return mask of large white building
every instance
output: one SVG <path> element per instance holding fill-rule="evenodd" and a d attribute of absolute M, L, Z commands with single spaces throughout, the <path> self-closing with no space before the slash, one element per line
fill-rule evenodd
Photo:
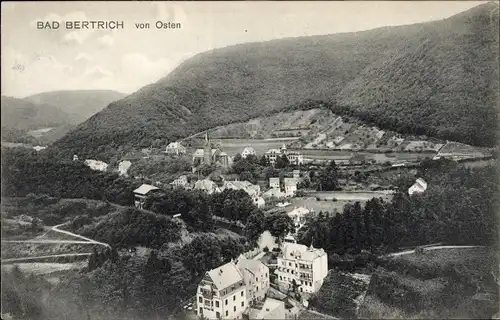
<path fill-rule="evenodd" d="M 284 156 L 285 154 L 288 159 L 290 164 L 295 165 L 300 165 L 304 163 L 304 159 L 302 154 L 300 152 L 296 151 L 291 151 L 286 149 L 286 145 L 282 144 L 284 145 L 279 149 L 271 149 L 266 152 L 265 155 L 271 165 L 275 165 L 276 162 L 278 157 Z"/>
<path fill-rule="evenodd" d="M 328 261 L 327 254 L 324 250 L 293 243 L 283 243 L 282 252 L 277 258 L 277 263 L 278 267 L 276 271 L 279 285 L 292 288 L 293 280 L 298 286 L 298 292 L 315 293 L 321 288 L 324 280 L 328 273 Z"/>
<path fill-rule="evenodd" d="M 198 286 L 196 300 L 197 305 L 196 311 L 199 316 L 203 316 L 209 319 L 241 319 L 244 311 L 254 302 L 263 301 L 270 285 L 268 267 L 260 261 L 247 259 L 242 255 L 234 262 L 232 261 L 215 269 L 208 271 Z"/>
<path fill-rule="evenodd" d="M 247 288 L 244 280 L 244 276 L 234 263 L 230 262 L 215 269 L 208 271 L 200 283 L 198 287 L 196 300 L 197 304 L 196 310 L 198 315 L 202 315 L 209 319 L 240 319 L 243 312 L 247 307 Z"/>

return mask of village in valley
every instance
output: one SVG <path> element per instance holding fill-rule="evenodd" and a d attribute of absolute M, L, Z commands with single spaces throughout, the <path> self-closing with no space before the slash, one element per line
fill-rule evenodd
<path fill-rule="evenodd" d="M 283 11 L 250 9 L 247 2 L 190 6 L 186 3 L 104 2 L 93 5 L 82 2 L 2 6 L 2 37 L 8 29 L 9 47 L 1 65 L 7 86 L 2 86 L 1 295 L 1 318 L 9 320 L 223 320 L 410 319 L 500 319 L 499 201 L 497 111 L 498 93 L 498 3 L 448 2 L 445 7 L 430 3 L 398 2 L 363 3 L 363 11 L 334 2 L 311 2 L 306 11 L 293 6 Z M 31 29 L 37 19 L 109 18 L 109 13 L 124 20 L 181 20 L 175 30 L 139 28 L 97 32 Z M 257 28 L 251 19 L 266 21 Z"/>

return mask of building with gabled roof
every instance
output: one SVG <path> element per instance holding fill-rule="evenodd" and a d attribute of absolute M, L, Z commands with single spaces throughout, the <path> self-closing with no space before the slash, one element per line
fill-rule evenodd
<path fill-rule="evenodd" d="M 199 190 L 205 191 L 208 194 L 217 193 L 215 192 L 220 192 L 220 189 L 216 183 L 211 180 L 207 179 L 202 179 L 204 180 L 199 180 L 195 182 L 195 184 L 194 189 Z"/>
<path fill-rule="evenodd" d="M 256 153 L 254 149 L 255 148 L 249 147 L 245 147 L 241 154 L 241 157 L 244 158 L 245 158 L 250 155 L 256 155 Z"/>
<path fill-rule="evenodd" d="M 157 187 L 152 185 L 146 184 L 142 184 L 141 186 L 133 191 L 134 195 L 134 203 L 137 208 L 142 209 L 146 198 L 151 192 L 159 191 L 160 189 Z"/>
<path fill-rule="evenodd" d="M 187 153 L 186 152 L 186 148 L 179 142 L 171 142 L 171 143 L 167 145 L 165 152 L 165 153 L 169 154 L 173 154 L 178 155 Z"/>
<path fill-rule="evenodd" d="M 247 306 L 247 288 L 244 280 L 244 276 L 235 264 L 232 261 L 207 272 L 198 286 L 196 297 L 196 302 L 197 306 L 196 311 L 199 316 L 203 316 L 210 319 L 240 319 Z"/>
<path fill-rule="evenodd" d="M 244 191 L 251 197 L 257 197 L 260 193 L 260 187 L 259 185 L 255 185 L 251 183 L 248 181 L 224 181 L 224 184 L 223 189 L 243 190 Z"/>
<path fill-rule="evenodd" d="M 222 150 L 222 144 L 217 144 L 216 148 L 213 148 L 207 132 L 205 135 L 204 149 L 196 149 L 192 156 L 193 163 L 195 166 L 198 161 L 201 164 L 209 164 L 207 165 L 219 163 L 223 168 L 227 168 L 229 165 L 229 157 L 227 153 Z"/>

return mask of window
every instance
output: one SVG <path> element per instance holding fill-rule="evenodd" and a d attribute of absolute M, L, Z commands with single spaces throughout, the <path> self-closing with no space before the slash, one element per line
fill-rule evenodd
<path fill-rule="evenodd" d="M 199 313 L 202 314 L 203 314 L 203 309 L 201 306 L 199 309 Z"/>
<path fill-rule="evenodd" d="M 243 298 L 244 293 L 245 292 L 241 291 L 241 295 Z"/>
<path fill-rule="evenodd" d="M 291 262 L 289 262 L 289 266 L 292 266 Z"/>
<path fill-rule="evenodd" d="M 215 304 L 216 308 L 219 308 L 219 301 L 216 301 Z"/>
<path fill-rule="evenodd" d="M 233 309 L 234 312 L 236 312 L 236 306 L 234 306 Z"/>
<path fill-rule="evenodd" d="M 244 307 L 244 302 L 242 300 L 241 305 L 241 307 Z"/>
<path fill-rule="evenodd" d="M 233 299 L 234 302 L 236 300 L 236 296 L 234 294 Z"/>
<path fill-rule="evenodd" d="M 225 312 L 226 318 L 228 315 L 228 311 Z"/>
<path fill-rule="evenodd" d="M 220 312 L 216 312 L 216 318 L 219 319 L 220 317 Z"/>
<path fill-rule="evenodd" d="M 268 277 L 268 274 L 266 272 L 265 276 Z"/>
<path fill-rule="evenodd" d="M 283 277 L 282 276 L 279 277 L 281 281 L 282 279 L 283 281 Z"/>
<path fill-rule="evenodd" d="M 225 305 L 228 305 L 228 301 L 229 300 L 225 299 Z"/>
<path fill-rule="evenodd" d="M 259 289 L 258 285 L 256 288 L 257 292 Z"/>
<path fill-rule="evenodd" d="M 202 303 L 203 301 L 203 299 L 200 295 L 199 300 L 199 302 Z"/>

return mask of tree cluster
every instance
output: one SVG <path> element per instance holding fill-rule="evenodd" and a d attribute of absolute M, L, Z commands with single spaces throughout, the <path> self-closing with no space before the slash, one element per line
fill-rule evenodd
<path fill-rule="evenodd" d="M 111 173 L 95 171 L 80 162 L 68 161 L 62 161 L 51 158 L 47 155 L 38 154 L 33 150 L 17 148 L 9 149 L 2 148 L 2 176 L 4 183 L 2 190 L 2 196 L 23 197 L 31 193 L 36 194 L 45 194 L 53 197 L 66 198 L 85 198 L 99 200 L 106 200 L 116 203 L 126 205 L 133 204 L 133 190 L 140 186 L 141 182 L 128 179 Z"/>
<path fill-rule="evenodd" d="M 429 188 L 422 194 L 408 195 L 405 190 L 396 194 L 390 203 L 375 198 L 368 201 L 363 209 L 359 203 L 345 205 L 343 212 L 331 216 L 321 213 L 316 217 L 307 222 L 305 227 L 299 230 L 299 243 L 310 244 L 312 240 L 315 247 L 321 247 L 333 254 L 358 253 L 362 250 L 375 251 L 379 248 L 388 248 L 395 249 L 401 246 L 421 245 L 439 242 L 454 244 L 495 244 L 497 223 L 495 216 L 498 205 L 498 184 L 494 167 L 469 169 L 462 166 L 450 166 L 446 164 L 422 169 L 420 175 L 428 182 Z"/>

